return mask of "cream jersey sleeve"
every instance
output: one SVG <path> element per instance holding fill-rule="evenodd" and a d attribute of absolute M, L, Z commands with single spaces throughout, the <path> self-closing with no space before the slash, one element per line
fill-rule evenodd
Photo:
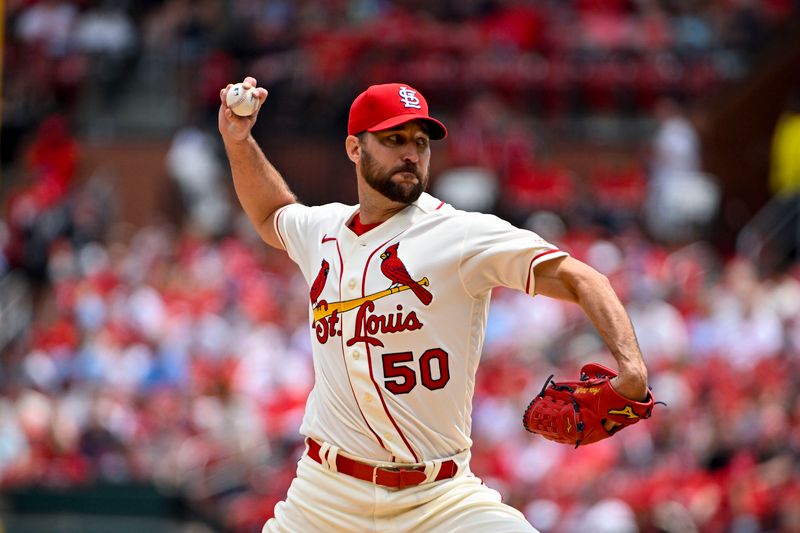
<path fill-rule="evenodd" d="M 497 286 L 502 286 L 523 291 L 533 296 L 535 290 L 534 267 L 541 262 L 569 255 L 532 231 L 521 229 L 493 215 L 468 213 L 468 224 L 461 246 L 460 274 L 465 288 L 473 297 L 478 297 Z"/>
<path fill-rule="evenodd" d="M 276 232 L 288 255 L 299 267 L 307 280 L 315 273 L 308 270 L 319 264 L 313 266 L 310 257 L 318 248 L 321 240 L 325 238 L 325 229 L 331 227 L 333 221 L 338 220 L 342 215 L 353 208 L 337 203 L 309 207 L 299 203 L 293 203 L 278 209 L 273 220 Z"/>

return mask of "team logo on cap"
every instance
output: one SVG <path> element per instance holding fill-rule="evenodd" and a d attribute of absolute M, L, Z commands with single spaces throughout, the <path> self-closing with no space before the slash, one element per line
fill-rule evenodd
<path fill-rule="evenodd" d="M 399 94 L 401 101 L 404 105 L 404 107 L 409 108 L 421 109 L 421 104 L 419 99 L 416 95 L 417 92 L 406 87 L 402 86 L 399 90 Z"/>

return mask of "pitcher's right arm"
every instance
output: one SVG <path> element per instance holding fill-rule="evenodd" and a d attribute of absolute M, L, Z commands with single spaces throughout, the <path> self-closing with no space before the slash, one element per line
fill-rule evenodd
<path fill-rule="evenodd" d="M 281 175 L 268 160 L 252 136 L 251 131 L 260 110 L 268 94 L 266 89 L 258 87 L 255 79 L 247 76 L 243 83 L 246 89 L 256 88 L 259 104 L 254 114 L 246 117 L 237 116 L 226 106 L 226 95 L 230 85 L 220 91 L 221 104 L 218 115 L 218 125 L 230 164 L 236 194 L 248 218 L 264 242 L 278 249 L 284 249 L 274 229 L 273 218 L 278 209 L 286 205 L 296 202 L 296 198 Z"/>

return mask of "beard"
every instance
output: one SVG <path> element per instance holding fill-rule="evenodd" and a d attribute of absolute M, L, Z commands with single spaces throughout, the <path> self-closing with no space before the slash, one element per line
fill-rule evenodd
<path fill-rule="evenodd" d="M 429 173 L 423 175 L 417 165 L 409 162 L 405 164 L 394 167 L 387 171 L 378 164 L 368 151 L 362 147 L 362 156 L 360 160 L 360 168 L 362 176 L 370 187 L 392 201 L 405 204 L 410 204 L 417 200 L 425 189 L 429 180 Z M 403 182 L 399 183 L 392 181 L 392 176 L 404 172 L 413 173 L 418 179 L 413 185 Z"/>

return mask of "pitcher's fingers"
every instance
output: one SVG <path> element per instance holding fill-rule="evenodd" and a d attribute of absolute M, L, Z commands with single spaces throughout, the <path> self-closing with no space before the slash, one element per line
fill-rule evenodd
<path fill-rule="evenodd" d="M 268 95 L 268 90 L 260 87 L 255 89 L 256 91 L 256 95 L 259 100 L 259 106 L 264 103 Z"/>
<path fill-rule="evenodd" d="M 228 84 L 226 87 L 220 90 L 220 99 L 222 104 L 226 104 L 226 94 L 232 85 L 233 84 Z"/>
<path fill-rule="evenodd" d="M 245 88 L 248 88 L 257 87 L 257 81 L 254 77 L 248 76 L 244 78 L 243 84 Z"/>

